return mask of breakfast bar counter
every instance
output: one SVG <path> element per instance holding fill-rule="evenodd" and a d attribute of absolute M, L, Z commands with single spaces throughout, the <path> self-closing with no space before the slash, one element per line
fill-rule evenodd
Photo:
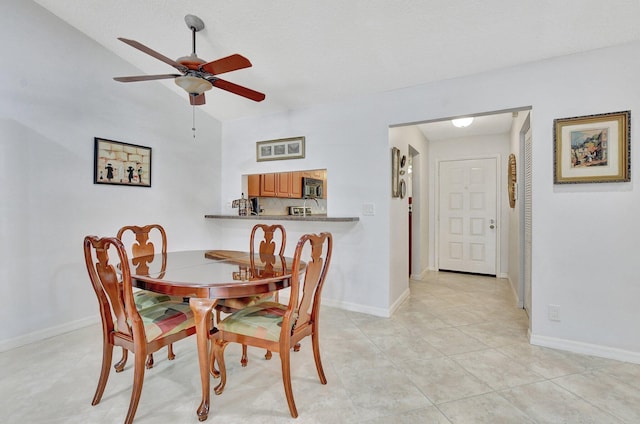
<path fill-rule="evenodd" d="M 260 220 L 300 221 L 308 221 L 331 222 L 355 222 L 359 221 L 359 217 L 331 217 L 319 214 L 302 216 L 303 215 L 223 215 L 207 214 L 204 218 L 213 219 Z"/>

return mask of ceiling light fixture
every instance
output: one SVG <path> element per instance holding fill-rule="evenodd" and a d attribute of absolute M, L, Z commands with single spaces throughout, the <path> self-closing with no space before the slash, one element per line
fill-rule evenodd
<path fill-rule="evenodd" d="M 455 127 L 461 128 L 468 127 L 473 122 L 474 118 L 472 117 L 465 117 L 467 118 L 462 118 L 450 120 Z"/>
<path fill-rule="evenodd" d="M 206 91 L 210 90 L 213 86 L 211 82 L 205 79 L 189 75 L 185 75 L 174 78 L 175 83 L 183 89 L 188 93 L 198 95 L 202 94 Z"/>

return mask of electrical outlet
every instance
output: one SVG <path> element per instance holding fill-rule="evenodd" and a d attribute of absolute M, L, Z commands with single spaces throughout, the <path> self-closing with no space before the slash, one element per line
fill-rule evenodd
<path fill-rule="evenodd" d="M 375 205 L 372 203 L 366 203 L 362 205 L 362 214 L 365 216 L 374 216 L 375 214 Z"/>
<path fill-rule="evenodd" d="M 548 305 L 548 319 L 551 321 L 560 321 L 560 306 L 558 305 L 550 305 L 552 304 Z"/>

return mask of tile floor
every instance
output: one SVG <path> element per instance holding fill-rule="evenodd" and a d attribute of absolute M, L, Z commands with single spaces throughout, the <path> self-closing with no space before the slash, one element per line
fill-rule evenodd
<path fill-rule="evenodd" d="M 328 385 L 319 384 L 308 340 L 304 341 L 301 351 L 292 355 L 293 389 L 300 417 L 294 421 L 289 415 L 281 381 L 278 355 L 266 362 L 260 349 L 250 349 L 249 367 L 239 367 L 240 346 L 227 348 L 228 384 L 222 396 L 212 395 L 211 423 L 374 423 L 640 423 L 640 366 L 528 345 L 526 341 L 527 316 L 517 309 L 505 280 L 447 273 L 430 273 L 424 280 L 411 282 L 411 296 L 390 319 L 324 307 L 321 328 L 321 347 Z M 5 423 L 122 423 L 129 403 L 132 378 L 131 359 L 123 374 L 111 373 L 101 404 L 90 406 L 98 376 L 101 352 L 100 327 L 96 325 L 0 354 L 0 409 Z M 167 362 L 164 349 L 155 355 L 156 366 L 147 372 L 135 423 L 198 423 L 195 412 L 199 402 L 199 378 L 194 338 L 176 343 L 176 360 Z"/>

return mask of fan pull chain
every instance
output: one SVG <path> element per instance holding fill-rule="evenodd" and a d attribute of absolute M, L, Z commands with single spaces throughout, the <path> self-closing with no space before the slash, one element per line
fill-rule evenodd
<path fill-rule="evenodd" d="M 192 109 L 192 127 L 194 141 L 196 139 L 196 135 L 195 118 L 195 106 L 193 106 Z"/>

